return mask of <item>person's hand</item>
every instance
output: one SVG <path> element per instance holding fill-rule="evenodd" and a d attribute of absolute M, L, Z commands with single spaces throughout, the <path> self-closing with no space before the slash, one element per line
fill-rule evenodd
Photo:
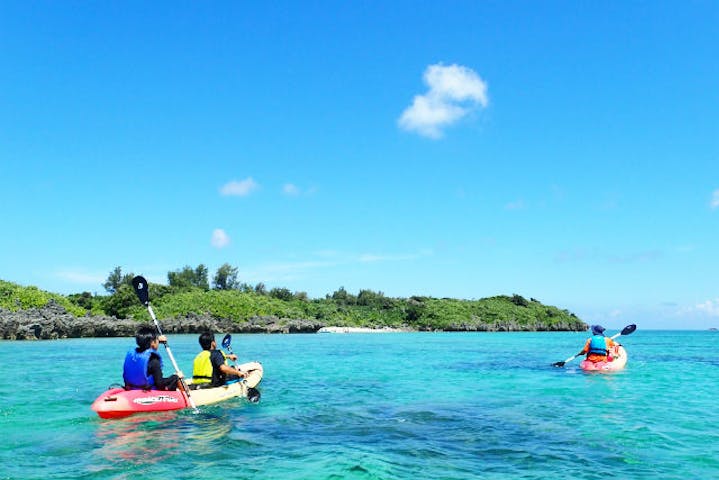
<path fill-rule="evenodd" d="M 235 361 L 236 361 L 238 357 L 237 356 L 236 354 L 229 354 L 227 357 L 232 360 Z"/>
<path fill-rule="evenodd" d="M 242 371 L 243 370 L 237 369 L 237 375 L 241 378 L 245 378 L 247 375 L 247 373 Z"/>
<path fill-rule="evenodd" d="M 178 378 L 183 379 L 184 377 L 184 373 L 180 370 L 178 370 L 177 374 Z"/>
<path fill-rule="evenodd" d="M 165 335 L 161 335 L 157 337 L 157 340 L 161 343 L 167 343 L 167 337 Z"/>

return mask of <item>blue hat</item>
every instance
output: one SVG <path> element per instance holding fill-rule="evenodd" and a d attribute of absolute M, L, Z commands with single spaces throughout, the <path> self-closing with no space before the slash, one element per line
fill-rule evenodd
<path fill-rule="evenodd" d="M 603 335 L 605 328 L 600 325 L 592 325 L 591 328 L 592 334 L 595 335 Z"/>

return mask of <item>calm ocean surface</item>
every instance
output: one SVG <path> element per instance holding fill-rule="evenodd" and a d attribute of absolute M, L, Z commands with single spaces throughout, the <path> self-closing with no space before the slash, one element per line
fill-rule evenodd
<path fill-rule="evenodd" d="M 284 335 L 233 335 L 233 348 L 242 361 L 260 360 L 265 368 L 259 405 L 237 399 L 193 413 L 186 411 L 102 421 L 89 406 L 109 384 L 120 381 L 123 355 L 134 339 L 78 339 L 36 342 L 0 341 L 0 479 L 386 479 L 605 479 L 719 479 L 719 357 L 716 350 L 719 332 L 640 330 L 620 339 L 630 353 L 627 369 L 614 375 L 588 374 L 578 371 L 578 359 L 561 369 L 549 366 L 579 351 L 586 333 L 416 333 Z M 199 348 L 195 335 L 170 335 L 170 345 L 184 373 L 191 374 L 191 362 Z M 162 348 L 167 370 L 172 368 Z"/>

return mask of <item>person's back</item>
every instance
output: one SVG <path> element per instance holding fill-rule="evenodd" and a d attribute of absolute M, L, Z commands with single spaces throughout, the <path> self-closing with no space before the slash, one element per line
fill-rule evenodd
<path fill-rule="evenodd" d="M 147 373 L 150 360 L 154 353 L 149 349 L 141 350 L 138 348 L 132 348 L 127 352 L 123 366 L 123 378 L 126 389 L 152 389 L 154 386 L 154 377 Z"/>
<path fill-rule="evenodd" d="M 600 325 L 594 325 L 591 327 L 592 335 L 586 342 L 583 349 L 579 354 L 587 354 L 586 359 L 592 362 L 596 362 L 607 361 L 609 351 L 616 343 L 610 338 L 604 336 L 604 328 Z"/>
<path fill-rule="evenodd" d="M 217 349 L 213 332 L 203 332 L 199 337 L 198 341 L 203 350 L 195 357 L 193 364 L 193 385 L 197 385 L 201 388 L 207 386 L 213 387 L 223 385 L 229 381 L 238 379 L 245 376 L 245 373 L 227 365 L 227 357 L 222 351 Z M 233 355 L 228 358 L 236 358 Z"/>
<path fill-rule="evenodd" d="M 221 380 L 214 367 L 212 359 L 213 353 L 217 351 L 203 349 L 195 358 L 193 362 L 193 384 L 198 385 L 203 385 L 212 386 L 222 384 Z"/>
<path fill-rule="evenodd" d="M 162 372 L 162 359 L 157 350 L 161 339 L 151 327 L 141 327 L 135 336 L 137 346 L 130 349 L 126 354 L 123 366 L 123 379 L 127 390 L 139 389 L 148 390 L 152 389 L 165 390 L 175 390 L 179 379 L 176 374 L 164 379 Z"/>

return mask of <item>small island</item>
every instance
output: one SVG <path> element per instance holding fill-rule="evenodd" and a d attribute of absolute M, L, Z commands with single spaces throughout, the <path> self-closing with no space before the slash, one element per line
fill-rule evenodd
<path fill-rule="evenodd" d="M 165 333 L 197 333 L 209 329 L 219 332 L 246 333 L 285 333 L 455 331 L 469 332 L 522 331 L 584 331 L 588 326 L 571 312 L 514 294 L 471 300 L 418 296 L 395 298 L 370 290 L 361 290 L 356 296 L 341 288 L 324 298 L 310 299 L 302 292 L 293 293 L 287 289 L 275 288 L 267 291 L 261 283 L 254 287 L 233 283 L 229 288 L 221 282 L 214 281 L 212 289 L 207 282 L 178 282 L 176 274 L 196 271 L 187 268 L 169 275 L 170 285 L 149 283 L 149 291 L 152 305 Z M 0 280 L 0 339 L 11 340 L 59 339 L 64 338 L 133 336 L 138 324 L 150 322 L 147 310 L 139 303 L 129 282 L 131 275 L 122 275 L 118 267 L 106 283 L 107 295 L 93 295 L 87 292 L 69 295 L 62 295 L 6 281 Z"/>

